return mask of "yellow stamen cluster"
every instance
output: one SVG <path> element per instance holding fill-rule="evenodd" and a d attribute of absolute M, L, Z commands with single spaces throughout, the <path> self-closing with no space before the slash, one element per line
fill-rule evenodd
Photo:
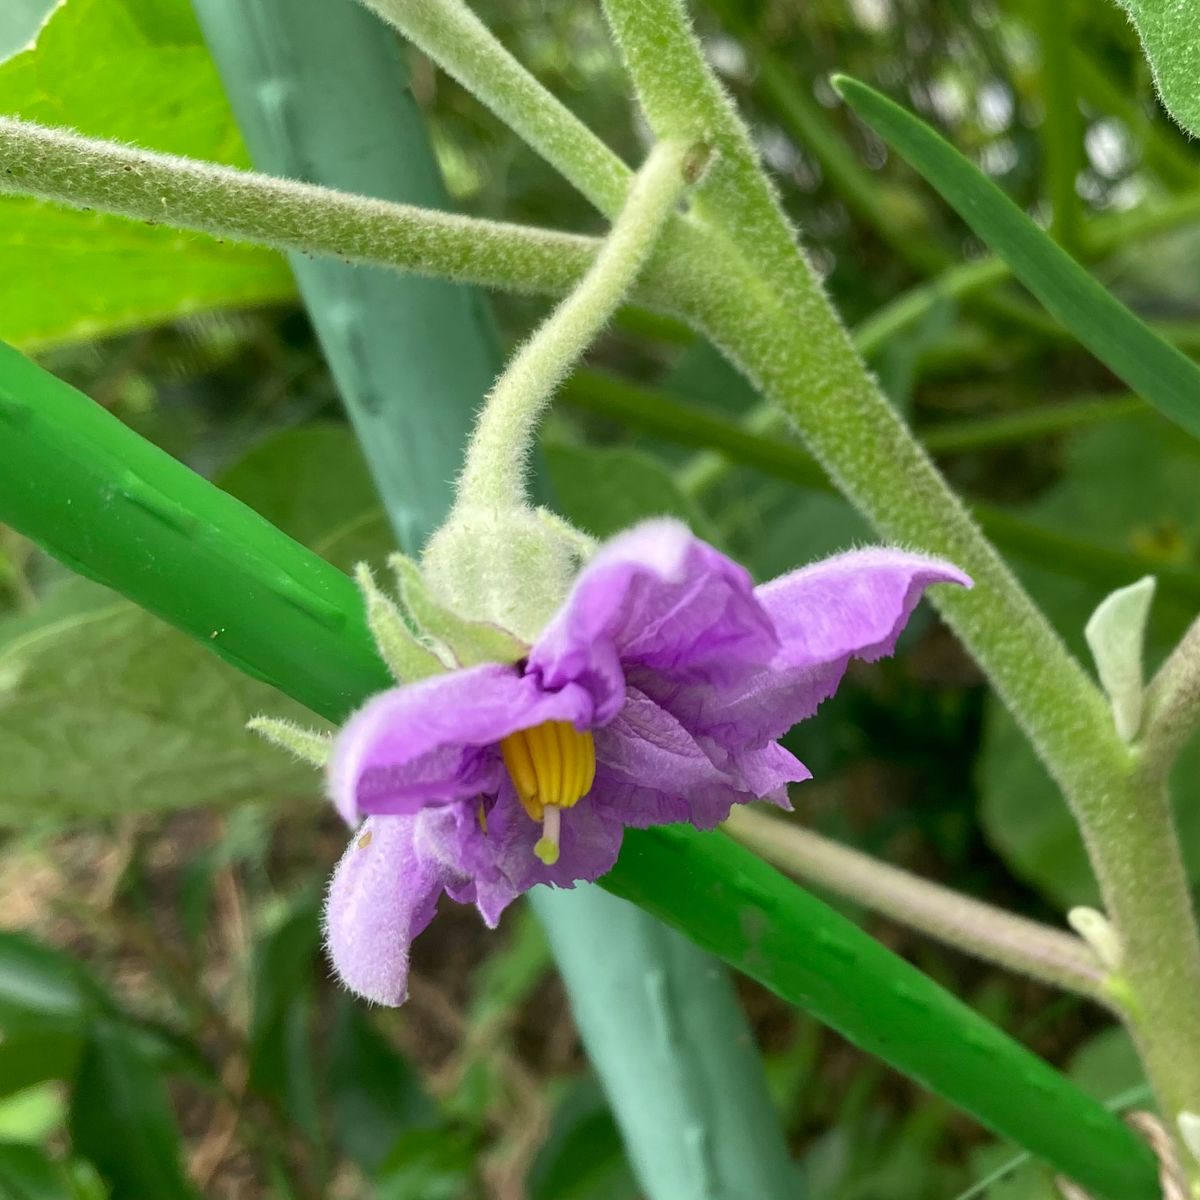
<path fill-rule="evenodd" d="M 578 732 L 570 722 L 550 721 L 535 727 L 510 734 L 501 740 L 500 747 L 503 759 L 523 807 L 533 820 L 544 823 L 545 835 L 534 848 L 538 856 L 550 864 L 558 859 L 558 810 L 573 807 L 592 788 L 596 766 L 594 739 L 590 731 Z"/>

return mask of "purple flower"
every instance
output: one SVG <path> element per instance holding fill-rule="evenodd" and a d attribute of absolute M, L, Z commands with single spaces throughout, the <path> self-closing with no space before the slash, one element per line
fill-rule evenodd
<path fill-rule="evenodd" d="M 852 656 L 872 660 L 889 653 L 927 585 L 970 580 L 947 563 L 891 549 L 865 549 L 830 558 L 755 589 L 747 572 L 672 520 L 642 523 L 606 544 L 582 571 L 564 604 L 523 661 L 513 665 L 487 664 L 451 672 L 377 695 L 340 731 L 329 766 L 331 797 L 347 823 L 363 822 L 335 872 L 327 906 L 327 939 L 336 970 L 351 989 L 379 1003 L 399 1004 L 406 998 L 409 944 L 432 919 L 441 893 L 476 905 L 490 927 L 516 896 L 539 882 L 565 886 L 604 875 L 616 860 L 624 828 L 681 822 L 712 829 L 738 804 L 760 798 L 787 807 L 787 784 L 809 778 L 809 771 L 775 740 L 834 692 Z"/>

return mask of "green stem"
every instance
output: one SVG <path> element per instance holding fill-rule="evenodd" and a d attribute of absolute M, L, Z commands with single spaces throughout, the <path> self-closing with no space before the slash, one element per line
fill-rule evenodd
<path fill-rule="evenodd" d="M 131 431 L 84 397 L 5 347 L 0 353 L 0 517 L 74 567 L 102 579 L 331 720 L 338 721 L 389 682 L 364 625 L 358 594 L 350 580 Z M 726 838 L 676 828 L 629 832 L 610 886 L 863 1045 L 1076 1178 L 1100 1200 L 1153 1200 L 1155 1170 L 1144 1145 L 1091 1099 L 960 1002 Z M 220 637 L 210 640 L 207 623 L 215 614 L 227 622 Z"/>
<path fill-rule="evenodd" d="M 526 70 L 461 0 L 361 0 L 366 6 L 390 23 L 491 110 L 608 217 L 614 217 L 621 208 L 633 173 L 611 150 Z"/>
<path fill-rule="evenodd" d="M 801 825 L 746 808 L 735 809 L 723 826 L 725 832 L 773 865 L 807 885 L 815 885 L 853 903 L 859 904 L 964 952 L 1111 1007 L 1115 1004 L 1106 987 L 1106 971 L 1084 941 L 1067 933 L 1018 916 L 919 877 L 823 837 Z"/>
<path fill-rule="evenodd" d="M 1143 771 L 1148 778 L 1164 782 L 1175 760 L 1200 727 L 1200 617 L 1190 627 L 1158 672 L 1147 689 L 1145 715 L 1139 742 Z"/>
<path fill-rule="evenodd" d="M 1082 164 L 1082 126 L 1074 79 L 1071 34 L 1070 7 L 1067 3 L 1046 3 L 1041 0 L 1033 0 L 1030 10 L 1040 42 L 1041 60 L 1041 94 L 1044 110 L 1042 128 L 1043 166 L 1047 181 L 1052 210 L 1052 233 L 1061 245 L 1073 252 L 1079 242 L 1081 209 L 1075 182 Z"/>
<path fill-rule="evenodd" d="M 640 275 L 667 222 L 703 160 L 694 163 L 696 144 L 666 141 L 655 145 L 635 178 L 624 205 L 600 251 L 582 281 L 517 352 L 488 397 L 471 440 L 458 486 L 459 503 L 499 508 L 522 506 L 525 497 L 524 480 L 527 458 L 543 412 L 561 382 L 611 318 Z"/>
<path fill-rule="evenodd" d="M 415 273 L 521 291 L 565 294 L 584 272 L 599 247 L 597 240 L 522 226 L 473 219 L 181 157 L 140 150 L 0 116 L 0 192 L 31 195 L 84 209 L 93 209 L 296 253 L 325 255 L 352 262 L 395 267 Z"/>
<path fill-rule="evenodd" d="M 651 125 L 660 136 L 679 136 L 703 119 L 715 146 L 733 162 L 710 195 L 715 227 L 743 253 L 736 263 L 712 247 L 721 280 L 690 295 L 693 318 L 757 387 L 792 417 L 812 452 L 845 494 L 887 539 L 947 557 L 974 578 L 974 590 L 940 589 L 933 601 L 979 662 L 1067 797 L 1082 831 L 1114 925 L 1125 947 L 1125 977 L 1135 1000 L 1134 1023 L 1149 1077 L 1172 1124 L 1181 1110 L 1200 1111 L 1200 946 L 1166 803 L 1147 820 L 1139 838 L 1122 838 L 1139 813 L 1134 757 L 1114 732 L 1107 704 L 883 396 L 802 255 L 789 252 L 782 263 L 780 238 L 763 213 L 783 221 L 738 120 L 709 69 L 679 0 L 606 0 L 606 9 Z M 1146 900 L 1155 883 L 1165 891 L 1157 908 Z"/>
<path fill-rule="evenodd" d="M 562 402 L 688 446 L 711 449 L 711 454 L 699 456 L 704 474 L 686 468 L 680 481 L 692 494 L 702 494 L 715 480 L 718 473 L 707 469 L 710 457 L 723 475 L 728 464 L 742 464 L 803 488 L 837 494 L 837 489 L 825 471 L 803 447 L 791 440 L 751 433 L 735 422 L 664 395 L 597 372 L 583 370 L 564 385 Z M 1156 574 L 1163 590 L 1190 605 L 1200 605 L 1200 567 L 1164 561 L 1138 552 L 1120 550 L 1048 529 L 994 505 L 974 501 L 970 510 L 982 529 L 999 548 L 1030 563 L 1114 588 L 1146 574 Z M 990 421 L 980 421 L 977 438 L 973 421 L 931 428 L 922 440 L 928 450 L 970 448 L 1010 441 L 1126 414 L 1127 401 L 1093 401 L 1030 412 L 1027 426 L 997 417 L 993 431 Z"/>

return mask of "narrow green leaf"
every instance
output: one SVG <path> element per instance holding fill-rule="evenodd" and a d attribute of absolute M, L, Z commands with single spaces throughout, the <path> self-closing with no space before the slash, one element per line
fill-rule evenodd
<path fill-rule="evenodd" d="M 1196 86 L 1200 77 L 1200 36 L 1197 31 L 1197 12 L 1194 5 L 1186 0 L 1118 0 L 1137 28 L 1145 54 L 1151 65 L 1158 90 L 1164 105 L 1179 124 L 1193 135 L 1200 135 L 1200 89 Z"/>
<path fill-rule="evenodd" d="M 124 1024 L 104 1017 L 92 1024 L 71 1102 L 70 1129 L 75 1152 L 90 1159 L 110 1186 L 111 1200 L 195 1200 L 195 1194 L 183 1173 L 179 1132 L 163 1078 L 145 1056 L 136 1037 Z"/>
<path fill-rule="evenodd" d="M 22 933 L 6 931 L 0 933 L 0 1031 L 7 1037 L 21 1032 L 51 1029 L 80 1029 L 98 1007 L 100 993 L 69 956 L 42 944 Z"/>
<path fill-rule="evenodd" d="M 1132 389 L 1191 434 L 1200 438 L 1200 369 L 1178 349 L 1167 343 L 1110 293 L 1030 219 L 1002 191 L 928 125 L 865 84 L 840 75 L 834 84 L 847 103 L 933 186 L 1064 327 Z"/>

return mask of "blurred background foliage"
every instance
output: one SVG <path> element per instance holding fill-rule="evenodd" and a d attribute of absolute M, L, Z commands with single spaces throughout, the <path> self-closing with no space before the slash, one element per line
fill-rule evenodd
<path fill-rule="evenodd" d="M 610 1114 L 581 1054 L 541 931 L 520 906 L 490 935 L 471 912 L 450 908 L 416 947 L 411 1003 L 401 1012 L 371 1011 L 339 994 L 320 955 L 320 889 L 344 837 L 311 776 L 242 732 L 247 716 L 290 707 L 126 602 L 76 579 L 0 526 L 0 1196 L 22 1199 L 223 1197 L 622 1200 L 637 1195 Z M 1056 21 L 1037 0 L 695 0 L 709 55 L 745 110 L 811 255 L 885 385 L 1077 652 L 1088 613 L 1112 586 L 1159 574 L 1151 657 L 1159 657 L 1200 603 L 1198 451 L 1186 435 L 1146 410 L 997 271 L 952 214 L 835 100 L 828 74 L 848 71 L 919 110 L 1156 327 L 1191 354 L 1200 341 L 1200 156 L 1159 108 L 1134 33 L 1116 4 L 1070 2 Z M 0 200 L 0 334 L 342 567 L 388 552 L 387 525 L 282 261 L 268 252 L 25 200 Z M 893 661 L 863 669 L 792 741 L 817 778 L 796 792 L 797 819 L 860 848 L 1047 921 L 1095 894 L 1080 843 L 1061 800 L 954 640 L 925 612 Z M 871 535 L 797 452 L 770 461 L 735 440 L 749 429 L 781 443 L 751 390 L 711 349 L 671 323 L 631 310 L 605 338 L 552 414 L 544 439 L 549 474 L 566 515 L 602 536 L 648 513 L 674 512 L 766 577 Z M 960 1118 L 752 985 L 742 984 L 782 1116 L 812 1195 L 823 1200 L 917 1200 L 985 1194 L 995 1200 L 1044 1200 L 1050 1184 Z M 244 165 L 245 152 L 186 0 L 8 0 L 0 16 L 0 111 L 160 149 Z M 413 80 L 456 203 L 462 211 L 595 232 L 596 214 L 468 95 L 414 56 Z M 875 933 L 1109 1101 L 1139 1083 L 1129 1046 L 1097 1010 L 967 960 L 861 913 Z M 622 73 L 593 0 L 482 0 L 477 9 L 516 55 L 632 163 L 643 144 Z M 1178 768 L 1179 811 L 1190 863 L 1200 879 L 1200 750 Z M 511 343 L 544 311 L 542 301 L 496 297 L 500 326 Z"/>

